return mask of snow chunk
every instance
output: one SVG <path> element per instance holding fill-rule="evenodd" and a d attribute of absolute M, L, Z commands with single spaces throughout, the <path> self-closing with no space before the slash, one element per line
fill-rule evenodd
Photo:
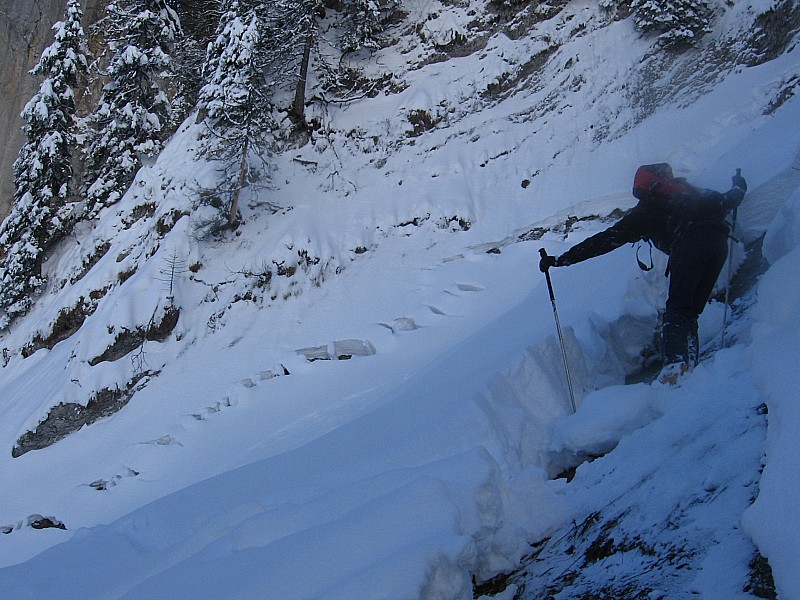
<path fill-rule="evenodd" d="M 800 588 L 800 572 L 797 568 L 796 559 L 800 554 L 800 538 L 795 534 L 800 528 L 800 514 L 789 499 L 800 497 L 800 473 L 797 468 L 797 458 L 800 453 L 800 441 L 795 433 L 800 422 L 800 405 L 797 401 L 797 341 L 800 337 L 800 279 L 796 276 L 800 268 L 800 248 L 796 248 L 777 261 L 761 280 L 758 290 L 758 304 L 755 310 L 756 323 L 752 329 L 753 342 L 750 353 L 755 381 L 764 394 L 769 411 L 765 466 L 761 480 L 758 498 L 744 516 L 744 525 L 772 567 L 779 597 L 789 597 Z M 779 237 L 788 242 L 788 236 L 780 232 L 772 238 L 776 244 Z M 791 230 L 796 230 L 795 226 L 787 225 Z"/>

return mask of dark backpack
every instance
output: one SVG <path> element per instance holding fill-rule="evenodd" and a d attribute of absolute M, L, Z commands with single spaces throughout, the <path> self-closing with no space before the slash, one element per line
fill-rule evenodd
<path fill-rule="evenodd" d="M 691 193 L 692 187 L 684 180 L 675 178 L 671 167 L 667 162 L 649 165 L 643 165 L 638 168 L 634 177 L 633 196 L 640 200 L 647 200 L 668 201 L 671 196 L 681 195 Z"/>
<path fill-rule="evenodd" d="M 645 265 L 639 257 L 639 252 L 637 247 L 637 261 L 641 269 L 647 271 L 652 268 L 652 244 L 667 252 L 673 241 L 679 238 L 688 230 L 696 225 L 707 224 L 724 227 L 725 211 L 720 193 L 694 187 L 682 178 L 675 178 L 671 166 L 666 163 L 639 166 L 634 177 L 633 194 L 658 226 L 656 230 L 658 234 L 651 238 L 646 238 L 650 245 L 650 266 Z M 669 264 L 665 274 L 669 275 Z"/>
<path fill-rule="evenodd" d="M 660 210 L 679 220 L 696 223 L 724 219 L 724 211 L 719 194 L 694 187 L 682 178 L 675 178 L 671 166 L 665 162 L 649 165 L 643 165 L 638 168 L 634 177 L 633 194 L 640 201 L 657 205 Z"/>

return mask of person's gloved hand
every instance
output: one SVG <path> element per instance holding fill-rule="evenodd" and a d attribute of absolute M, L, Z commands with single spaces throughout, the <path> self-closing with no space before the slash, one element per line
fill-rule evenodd
<path fill-rule="evenodd" d="M 737 169 L 736 174 L 732 178 L 732 183 L 733 187 L 738 188 L 743 192 L 747 192 L 747 184 L 745 180 L 741 175 L 741 169 Z"/>
<path fill-rule="evenodd" d="M 539 264 L 540 272 L 545 273 L 551 267 L 556 266 L 557 260 L 555 256 L 547 255 L 546 254 L 541 257 Z"/>
<path fill-rule="evenodd" d="M 543 255 L 540 261 L 539 265 L 540 271 L 544 273 L 551 267 L 558 267 L 569 266 L 571 263 L 566 259 L 564 255 L 558 257 L 547 255 Z"/>

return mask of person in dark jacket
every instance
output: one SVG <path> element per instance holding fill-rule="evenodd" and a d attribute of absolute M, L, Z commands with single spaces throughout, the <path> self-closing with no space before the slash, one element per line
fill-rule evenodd
<path fill-rule="evenodd" d="M 561 267 L 571 265 L 607 253 L 625 244 L 646 240 L 669 256 L 668 274 L 670 278 L 662 331 L 662 348 L 665 365 L 660 378 L 664 383 L 675 383 L 680 375 L 693 368 L 699 359 L 698 318 L 708 301 L 727 256 L 727 240 L 730 233 L 725 215 L 741 203 L 748 186 L 738 170 L 732 179 L 732 188 L 724 193 L 698 188 L 674 177 L 670 165 L 662 163 L 640 167 L 635 176 L 633 194 L 640 201 L 611 227 L 588 238 L 557 257 L 545 256 L 540 267 L 544 270 L 551 266 Z"/>

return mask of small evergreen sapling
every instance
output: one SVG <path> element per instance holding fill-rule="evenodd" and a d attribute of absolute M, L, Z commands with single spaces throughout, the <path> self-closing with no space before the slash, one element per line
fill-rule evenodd
<path fill-rule="evenodd" d="M 179 257 L 176 250 L 163 259 L 164 265 L 159 271 L 160 277 L 157 279 L 166 285 L 168 291 L 167 300 L 168 306 L 174 306 L 174 291 L 177 279 L 183 276 L 188 269 L 186 260 Z"/>

